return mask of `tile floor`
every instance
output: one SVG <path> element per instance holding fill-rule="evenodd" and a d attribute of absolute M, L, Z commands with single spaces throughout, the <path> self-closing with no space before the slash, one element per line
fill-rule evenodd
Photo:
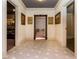
<path fill-rule="evenodd" d="M 23 44 L 20 46 L 16 47 L 9 51 L 7 56 L 5 56 L 7 57 L 3 59 L 76 59 L 74 55 L 69 51 L 71 50 L 67 50 L 67 49 L 62 47 L 59 43 L 55 41 L 41 40 L 37 40 L 35 41 L 27 41 Z"/>

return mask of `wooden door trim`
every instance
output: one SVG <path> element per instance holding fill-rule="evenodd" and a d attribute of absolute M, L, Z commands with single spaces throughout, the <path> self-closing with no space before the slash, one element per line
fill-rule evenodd
<path fill-rule="evenodd" d="M 46 28 L 45 36 L 45 40 L 47 40 L 47 15 L 34 15 L 34 41 L 36 36 L 35 33 L 36 35 L 36 28 L 35 30 L 36 26 L 36 17 L 38 17 L 45 16 L 46 18 L 46 25 L 45 30 Z"/>

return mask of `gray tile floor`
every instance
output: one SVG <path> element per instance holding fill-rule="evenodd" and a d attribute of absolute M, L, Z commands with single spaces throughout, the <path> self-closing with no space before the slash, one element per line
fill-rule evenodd
<path fill-rule="evenodd" d="M 9 51 L 7 56 L 5 56 L 7 57 L 3 59 L 76 59 L 74 55 L 69 51 L 71 50 L 67 50 L 67 49 L 62 47 L 57 41 L 51 41 L 41 40 L 33 41 L 29 40 L 31 41 L 27 41 L 20 46 L 16 47 Z"/>

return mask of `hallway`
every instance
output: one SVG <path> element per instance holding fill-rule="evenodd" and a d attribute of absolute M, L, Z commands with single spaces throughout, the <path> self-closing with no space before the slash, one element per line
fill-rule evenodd
<path fill-rule="evenodd" d="M 76 54 L 76 28 L 76 24 L 74 8 L 74 0 L 7 0 L 3 1 L 3 12 L 2 19 L 3 17 L 2 23 L 3 21 L 2 27 L 3 31 L 2 47 L 3 59 L 77 59 L 75 58 Z M 38 16 L 40 17 L 35 17 Z M 9 2 L 9 6 L 8 4 Z"/>
<path fill-rule="evenodd" d="M 28 40 L 27 41 L 23 43 L 23 44 L 19 46 L 14 48 L 8 52 L 8 56 L 5 58 L 3 59 L 75 59 L 75 58 L 72 52 L 69 51 L 71 50 L 66 49 L 60 45 L 57 41 L 45 40 L 36 40 L 34 41 L 30 40 L 32 41 Z"/>

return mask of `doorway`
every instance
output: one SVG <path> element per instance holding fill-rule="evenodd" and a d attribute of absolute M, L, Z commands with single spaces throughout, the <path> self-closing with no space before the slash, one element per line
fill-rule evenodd
<path fill-rule="evenodd" d="M 14 47 L 15 45 L 15 8 L 11 3 L 7 1 L 7 51 Z"/>
<path fill-rule="evenodd" d="M 74 2 L 72 3 L 71 4 L 67 6 L 67 48 L 68 48 L 72 51 L 74 52 L 75 48 L 74 49 L 75 45 L 75 37 L 74 32 L 75 28 L 75 24 L 74 20 L 75 22 L 74 15 Z"/>
<path fill-rule="evenodd" d="M 47 40 L 47 15 L 34 15 L 34 40 L 44 40 L 42 39 Z"/>

